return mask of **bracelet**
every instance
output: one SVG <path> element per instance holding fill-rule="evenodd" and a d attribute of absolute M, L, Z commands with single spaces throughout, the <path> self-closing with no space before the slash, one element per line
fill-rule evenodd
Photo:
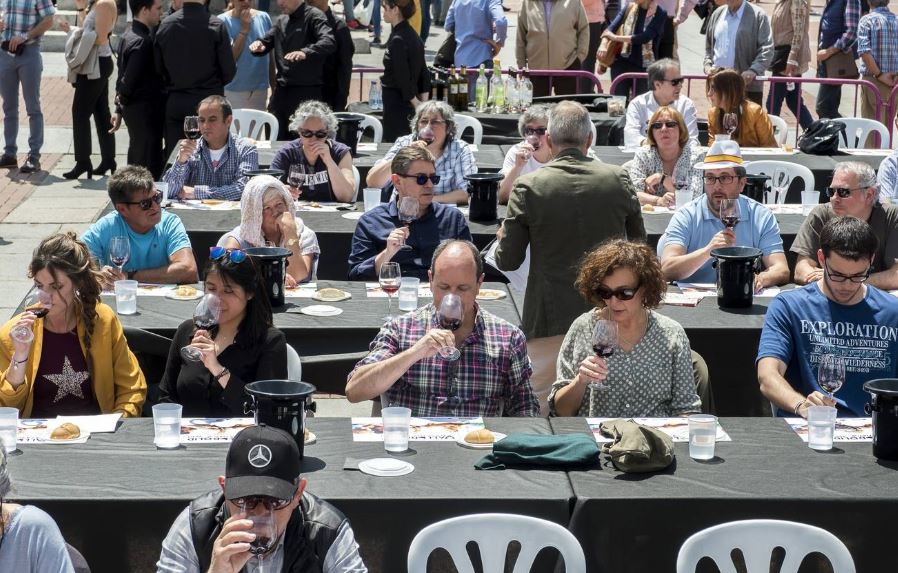
<path fill-rule="evenodd" d="M 229 374 L 229 369 L 225 367 L 219 374 L 213 376 L 213 378 L 216 382 L 220 382 L 221 379 L 225 376 Z"/>
<path fill-rule="evenodd" d="M 796 415 L 800 415 L 799 412 L 800 408 L 808 402 L 807 398 L 802 398 L 795 406 L 793 409 L 793 413 Z"/>

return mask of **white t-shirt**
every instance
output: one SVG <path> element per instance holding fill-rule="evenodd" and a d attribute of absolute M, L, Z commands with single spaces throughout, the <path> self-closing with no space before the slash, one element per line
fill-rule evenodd
<path fill-rule="evenodd" d="M 227 149 L 227 146 L 223 147 L 223 148 L 216 150 L 209 149 L 210 157 L 213 168 L 217 169 L 219 163 L 223 155 Z"/>

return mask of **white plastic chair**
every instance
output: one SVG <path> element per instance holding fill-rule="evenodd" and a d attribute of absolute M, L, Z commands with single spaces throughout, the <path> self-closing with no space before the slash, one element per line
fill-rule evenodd
<path fill-rule="evenodd" d="M 295 349 L 290 344 L 286 344 L 287 356 L 288 379 L 294 381 L 302 381 L 302 366 L 300 357 Z"/>
<path fill-rule="evenodd" d="M 840 573 L 855 573 L 855 567 L 850 553 L 844 544 L 830 532 L 820 528 L 801 523 L 777 520 L 758 519 L 729 522 L 708 528 L 693 535 L 685 541 L 679 552 L 676 573 L 694 573 L 697 563 L 704 557 L 711 557 L 723 573 L 736 573 L 730 553 L 736 548 L 742 551 L 747 573 L 765 573 L 769 571 L 772 551 L 779 546 L 785 550 L 785 556 L 780 573 L 796 573 L 805 555 L 817 551 L 828 558 L 834 571 Z"/>
<path fill-rule="evenodd" d="M 769 160 L 760 160 L 758 161 L 750 161 L 746 166 L 746 172 L 753 175 L 767 174 L 772 178 L 775 172 L 779 171 L 788 173 L 791 181 L 800 177 L 804 183 L 804 188 L 800 191 L 810 191 L 815 189 L 815 180 L 813 174 L 810 169 L 802 165 L 785 161 Z M 777 203 L 781 204 L 785 202 L 786 195 L 788 194 L 788 190 L 777 198 Z"/>
<path fill-rule="evenodd" d="M 257 140 L 264 140 L 264 129 L 267 125 L 270 129 L 270 134 L 269 141 L 273 144 L 277 139 L 279 131 L 278 121 L 274 115 L 266 112 L 252 109 L 233 109 L 233 120 L 231 126 L 231 132 L 242 137 L 246 137 Z"/>
<path fill-rule="evenodd" d="M 595 124 L 591 121 L 590 123 L 592 138 L 590 146 L 595 146 L 598 144 L 596 143 L 597 137 L 597 133 Z"/>
<path fill-rule="evenodd" d="M 583 550 L 574 535 L 562 526 L 542 519 L 515 514 L 485 513 L 450 518 L 433 524 L 420 531 L 413 540 L 409 549 L 407 567 L 409 573 L 425 573 L 429 556 L 435 548 L 443 547 L 448 551 L 459 573 L 474 573 L 465 545 L 472 541 L 478 544 L 481 556 L 484 573 L 498 573 L 503 571 L 508 546 L 511 541 L 519 541 L 521 548 L 512 573 L 522 573 L 530 570 L 533 561 L 538 552 L 545 547 L 556 547 L 564 560 L 566 573 L 585 573 L 586 569 Z"/>
<path fill-rule="evenodd" d="M 469 128 L 473 130 L 473 142 L 476 146 L 482 144 L 483 134 L 483 127 L 479 120 L 471 116 L 457 113 L 453 116 L 456 123 L 456 137 L 460 140 L 464 131 Z"/>
<path fill-rule="evenodd" d="M 879 149 L 890 149 L 890 140 L 886 126 L 878 121 L 872 119 L 855 117 L 847 118 L 842 117 L 835 120 L 846 125 L 845 136 L 841 138 L 840 147 L 849 149 L 864 148 L 868 136 L 873 132 L 880 133 L 880 138 Z"/>
<path fill-rule="evenodd" d="M 363 134 L 366 129 L 370 128 L 373 134 L 372 139 L 374 143 L 381 143 L 383 136 L 383 127 L 381 122 L 377 117 L 365 114 L 359 114 L 364 116 L 365 119 L 360 123 L 361 130 L 359 133 L 359 140 L 361 140 Z"/>
<path fill-rule="evenodd" d="M 788 126 L 785 120 L 778 116 L 769 114 L 768 116 L 773 126 L 773 135 L 778 145 L 783 145 L 786 141 L 788 133 Z"/>

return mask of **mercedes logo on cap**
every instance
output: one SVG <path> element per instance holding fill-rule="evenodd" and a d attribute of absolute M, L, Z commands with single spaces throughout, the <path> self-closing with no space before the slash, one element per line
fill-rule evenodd
<path fill-rule="evenodd" d="M 272 452 L 268 447 L 262 444 L 257 444 L 251 448 L 248 454 L 248 460 L 251 465 L 256 468 L 263 468 L 268 466 L 272 459 Z"/>

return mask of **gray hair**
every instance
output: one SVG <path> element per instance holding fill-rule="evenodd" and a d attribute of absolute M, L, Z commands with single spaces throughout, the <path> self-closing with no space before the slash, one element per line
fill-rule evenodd
<path fill-rule="evenodd" d="M 553 106 L 548 104 L 537 104 L 528 108 L 520 117 L 518 121 L 518 129 L 519 133 L 523 138 L 524 134 L 523 131 L 527 123 L 542 121 L 548 123 L 548 118 Z"/>
<path fill-rule="evenodd" d="M 8 457 L 4 448 L 0 446 L 0 500 L 6 499 L 11 489 L 11 484 L 8 466 Z"/>
<path fill-rule="evenodd" d="M 865 163 L 857 161 L 846 161 L 837 163 L 833 173 L 834 175 L 840 172 L 854 175 L 859 187 L 864 188 L 877 187 L 877 178 L 874 169 L 869 165 Z"/>
<path fill-rule="evenodd" d="M 482 257 L 479 249 L 471 242 L 466 240 L 450 239 L 445 239 L 438 245 L 433 254 L 430 268 L 431 273 L 435 274 L 435 268 L 437 260 L 446 249 L 451 246 L 458 245 L 464 246 L 470 251 L 475 262 L 477 277 L 478 278 L 484 274 L 484 266 Z"/>
<path fill-rule="evenodd" d="M 435 100 L 428 100 L 418 105 L 416 109 L 413 117 L 410 121 L 410 133 L 417 134 L 417 126 L 422 116 L 434 113 L 438 113 L 446 123 L 446 130 L 447 134 L 446 143 L 455 138 L 456 132 L 456 125 L 453 108 L 443 101 Z"/>
<path fill-rule="evenodd" d="M 581 148 L 587 144 L 592 133 L 591 121 L 589 113 L 583 105 L 577 102 L 565 100 L 557 104 L 549 113 L 548 133 L 551 138 L 553 147 L 560 150 L 573 147 Z"/>
<path fill-rule="evenodd" d="M 654 91 L 654 82 L 659 81 L 664 81 L 668 70 L 674 68 L 680 68 L 679 63 L 672 59 L 668 58 L 663 58 L 650 65 L 647 69 L 647 74 L 648 84 L 651 91 Z"/>
<path fill-rule="evenodd" d="M 319 118 L 322 122 L 329 139 L 335 139 L 338 122 L 330 107 L 325 103 L 313 100 L 302 102 L 290 119 L 289 129 L 294 132 L 298 132 L 307 120 L 311 118 Z"/>

